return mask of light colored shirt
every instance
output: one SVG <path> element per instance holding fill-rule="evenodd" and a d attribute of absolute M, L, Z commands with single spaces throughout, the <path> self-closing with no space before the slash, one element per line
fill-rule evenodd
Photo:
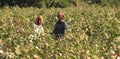
<path fill-rule="evenodd" d="M 40 26 L 39 26 L 34 23 L 32 25 L 33 30 L 34 28 L 35 35 L 39 36 L 43 35 L 42 36 L 44 35 L 44 29 L 41 24 Z"/>

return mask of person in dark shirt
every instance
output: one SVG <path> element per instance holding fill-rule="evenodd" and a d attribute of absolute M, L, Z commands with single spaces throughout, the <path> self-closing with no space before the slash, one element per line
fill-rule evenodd
<path fill-rule="evenodd" d="M 65 23 L 64 17 L 64 13 L 60 12 L 58 12 L 57 17 L 58 17 L 58 21 L 56 22 L 54 30 L 55 38 L 56 40 L 61 39 L 62 39 L 63 35 L 64 37 L 65 32 L 68 28 L 68 25 L 66 21 Z"/>

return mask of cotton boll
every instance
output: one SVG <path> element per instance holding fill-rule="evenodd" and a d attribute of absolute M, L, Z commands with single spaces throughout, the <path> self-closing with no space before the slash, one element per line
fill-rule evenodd
<path fill-rule="evenodd" d="M 115 54 L 115 51 L 109 51 L 113 54 Z"/>
<path fill-rule="evenodd" d="M 120 56 L 118 56 L 117 59 L 120 59 Z"/>
<path fill-rule="evenodd" d="M 28 40 L 32 43 L 34 41 L 30 40 Z"/>
<path fill-rule="evenodd" d="M 120 46 L 117 47 L 120 48 Z"/>
<path fill-rule="evenodd" d="M 0 54 L 3 54 L 3 50 L 0 50 Z"/>
<path fill-rule="evenodd" d="M 35 48 L 38 49 L 39 49 L 37 45 Z"/>

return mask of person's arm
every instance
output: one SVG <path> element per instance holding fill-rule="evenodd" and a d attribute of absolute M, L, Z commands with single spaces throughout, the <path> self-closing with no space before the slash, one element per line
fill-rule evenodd
<path fill-rule="evenodd" d="M 69 28 L 69 24 L 68 26 L 67 22 L 65 22 L 65 30 L 68 30 Z"/>

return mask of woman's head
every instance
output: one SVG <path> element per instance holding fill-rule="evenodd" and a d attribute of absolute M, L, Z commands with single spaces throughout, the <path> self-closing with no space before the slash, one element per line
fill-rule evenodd
<path fill-rule="evenodd" d="M 57 16 L 59 20 L 63 20 L 64 18 L 64 13 L 60 12 L 58 12 Z"/>
<path fill-rule="evenodd" d="M 36 24 L 38 25 L 42 25 L 43 21 L 43 17 L 42 16 L 38 16 L 36 19 Z"/>

